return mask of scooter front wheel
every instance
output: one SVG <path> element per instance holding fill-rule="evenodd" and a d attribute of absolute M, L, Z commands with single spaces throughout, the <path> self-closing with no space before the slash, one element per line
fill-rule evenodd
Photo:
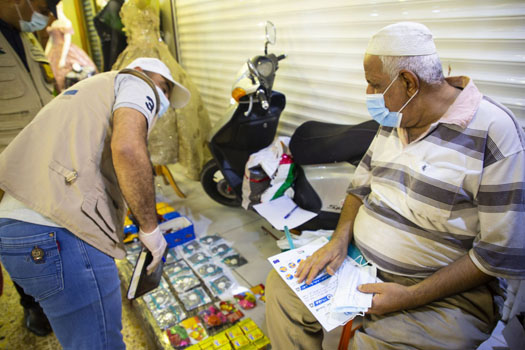
<path fill-rule="evenodd" d="M 231 187 L 224 177 L 215 160 L 210 160 L 203 168 L 201 175 L 201 183 L 205 191 L 212 199 L 221 204 L 232 207 L 238 207 L 242 204 Z"/>

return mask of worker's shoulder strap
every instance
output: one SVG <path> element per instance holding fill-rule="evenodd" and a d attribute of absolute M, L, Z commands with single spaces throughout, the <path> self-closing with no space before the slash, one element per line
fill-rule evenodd
<path fill-rule="evenodd" d="M 156 101 L 156 114 L 157 114 L 160 108 L 160 99 L 158 93 L 158 92 L 153 81 L 145 74 L 139 71 L 133 69 L 125 68 L 121 70 L 120 70 L 118 74 L 130 74 L 135 76 L 141 79 L 147 83 L 150 86 L 154 93 Z"/>

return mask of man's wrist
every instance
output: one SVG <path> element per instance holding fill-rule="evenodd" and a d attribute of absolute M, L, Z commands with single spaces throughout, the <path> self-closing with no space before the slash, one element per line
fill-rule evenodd
<path fill-rule="evenodd" d="M 352 233 L 348 230 L 337 230 L 337 228 L 331 238 L 331 241 L 337 242 L 339 244 L 347 246 L 349 243 L 352 236 Z"/>
<path fill-rule="evenodd" d="M 431 301 L 424 298 L 429 296 L 427 292 L 426 294 L 423 289 L 424 289 L 425 285 L 420 282 L 413 285 L 406 287 L 407 297 L 405 309 L 408 309 L 424 305 Z"/>
<path fill-rule="evenodd" d="M 145 235 L 147 236 L 155 234 L 158 232 L 160 232 L 160 229 L 158 225 L 151 229 L 143 229 L 141 226 L 139 230 L 139 235 Z"/>

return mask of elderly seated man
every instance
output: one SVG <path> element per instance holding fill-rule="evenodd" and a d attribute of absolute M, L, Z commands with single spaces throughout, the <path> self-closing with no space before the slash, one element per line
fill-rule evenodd
<path fill-rule="evenodd" d="M 352 339 L 351 349 L 472 349 L 488 338 L 498 318 L 494 288 L 496 277 L 520 279 L 525 277 L 525 134 L 512 113 L 506 108 L 482 94 L 468 77 L 444 78 L 431 33 L 423 24 L 404 22 L 386 26 L 371 38 L 364 59 L 365 76 L 368 83 L 366 99 L 370 114 L 381 125 L 376 136 L 358 167 L 348 192 L 338 225 L 330 242 L 302 263 L 295 277 L 308 283 L 323 269 L 333 275 L 347 255 L 348 246 L 352 239 L 368 261 L 376 265 L 381 283 L 360 285 L 359 291 L 374 294 L 371 307 L 363 320 L 363 326 Z M 318 322 L 273 270 L 267 279 L 267 326 L 272 345 L 276 350 L 321 349 L 323 331 Z"/>

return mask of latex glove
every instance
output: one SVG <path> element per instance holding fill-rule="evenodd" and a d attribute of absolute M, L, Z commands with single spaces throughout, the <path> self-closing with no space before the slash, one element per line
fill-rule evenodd
<path fill-rule="evenodd" d="M 147 271 L 148 275 L 155 271 L 163 256 L 165 250 L 167 246 L 167 243 L 158 226 L 151 232 L 147 233 L 143 232 L 141 228 L 139 231 L 139 239 L 147 249 L 151 252 L 153 256 L 153 260 L 147 267 Z"/>

